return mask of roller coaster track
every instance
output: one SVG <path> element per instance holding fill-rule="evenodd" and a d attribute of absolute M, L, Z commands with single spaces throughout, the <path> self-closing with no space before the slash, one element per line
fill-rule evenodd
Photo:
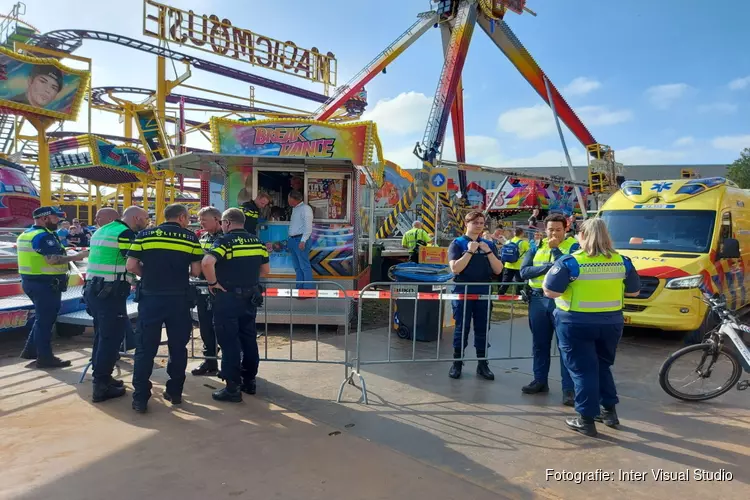
<path fill-rule="evenodd" d="M 120 35 L 98 31 L 78 29 L 56 30 L 44 34 L 34 35 L 30 41 L 30 44 L 45 48 L 71 53 L 78 49 L 83 44 L 83 40 L 94 40 L 116 44 L 177 61 L 189 63 L 194 68 L 250 84 L 266 88 L 323 104 L 328 101 L 330 97 L 319 93 L 252 74 L 176 51 L 166 47 L 162 47 Z"/>
<path fill-rule="evenodd" d="M 247 106 L 239 104 L 178 94 L 171 94 L 166 97 L 167 103 L 178 104 L 184 97 L 185 103 L 217 109 L 248 113 L 273 114 L 287 114 L 280 111 Z M 102 107 L 106 107 L 114 110 L 119 108 L 118 104 L 110 102 L 104 99 L 105 96 L 110 96 L 117 93 L 132 94 L 150 96 L 154 95 L 155 91 L 149 89 L 129 87 L 111 86 L 109 87 L 99 87 L 93 88 L 91 94 L 92 104 Z"/>

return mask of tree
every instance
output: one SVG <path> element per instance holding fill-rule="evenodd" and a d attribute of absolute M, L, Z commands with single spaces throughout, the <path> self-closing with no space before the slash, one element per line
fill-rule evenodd
<path fill-rule="evenodd" d="M 745 148 L 740 154 L 740 158 L 733 162 L 728 168 L 727 177 L 738 185 L 741 189 L 750 189 L 750 148 Z"/>

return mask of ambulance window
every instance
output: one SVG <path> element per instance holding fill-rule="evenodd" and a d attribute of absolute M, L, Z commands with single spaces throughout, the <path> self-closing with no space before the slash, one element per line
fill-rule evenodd
<path fill-rule="evenodd" d="M 720 234 L 720 240 L 723 240 L 727 238 L 732 238 L 732 229 L 731 212 L 725 212 L 722 217 L 722 222 Z"/>

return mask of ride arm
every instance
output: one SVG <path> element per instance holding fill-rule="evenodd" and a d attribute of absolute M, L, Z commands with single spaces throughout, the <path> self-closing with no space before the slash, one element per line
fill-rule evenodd
<path fill-rule="evenodd" d="M 435 24 L 439 21 L 439 16 L 435 11 L 420 13 L 416 22 L 368 64 L 346 84 L 340 87 L 330 99 L 314 112 L 314 120 L 323 121 L 328 119 L 351 98 L 361 90 L 372 79 L 383 70 Z"/>
<path fill-rule="evenodd" d="M 494 31 L 490 25 L 490 19 L 480 15 L 477 22 L 495 44 L 511 62 L 545 102 L 550 105 L 545 84 L 545 78 L 549 82 L 550 90 L 556 111 L 559 117 L 578 140 L 585 146 L 597 144 L 596 140 L 565 100 L 517 37 L 505 22 L 501 20 L 495 21 Z"/>

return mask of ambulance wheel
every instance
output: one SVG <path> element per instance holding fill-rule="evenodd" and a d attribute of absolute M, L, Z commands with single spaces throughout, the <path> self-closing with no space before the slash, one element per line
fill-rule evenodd
<path fill-rule="evenodd" d="M 66 339 L 81 335 L 85 332 L 85 326 L 60 323 L 56 323 L 56 332 L 58 337 Z"/>
<path fill-rule="evenodd" d="M 411 338 L 411 331 L 408 327 L 404 325 L 400 325 L 397 330 L 397 334 L 399 338 L 407 340 Z"/>
<path fill-rule="evenodd" d="M 683 345 L 693 345 L 702 343 L 707 334 L 717 327 L 719 323 L 714 314 L 709 310 L 699 328 L 695 330 L 686 332 L 683 341 Z"/>

